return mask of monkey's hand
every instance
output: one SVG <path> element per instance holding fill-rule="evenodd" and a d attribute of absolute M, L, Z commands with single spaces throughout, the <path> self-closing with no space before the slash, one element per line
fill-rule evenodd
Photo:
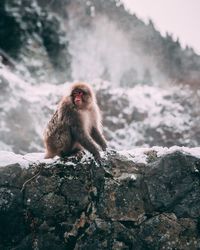
<path fill-rule="evenodd" d="M 99 165 L 97 166 L 102 166 L 102 160 L 100 155 L 98 156 L 94 156 L 95 160 L 95 162 Z"/>
<path fill-rule="evenodd" d="M 107 146 L 106 141 L 102 146 L 102 150 L 105 151 L 107 150 Z"/>
<path fill-rule="evenodd" d="M 94 156 L 94 157 L 97 162 L 101 161 L 101 157 L 99 152 L 96 153 L 92 155 Z"/>

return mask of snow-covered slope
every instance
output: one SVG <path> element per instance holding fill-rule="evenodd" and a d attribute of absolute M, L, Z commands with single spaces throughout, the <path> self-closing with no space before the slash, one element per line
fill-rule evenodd
<path fill-rule="evenodd" d="M 197 146 L 199 142 L 198 116 L 195 115 L 198 114 L 199 97 L 199 93 L 193 93 L 188 87 L 180 88 L 179 86 L 175 87 L 170 86 L 165 88 L 142 85 L 138 85 L 133 88 L 127 89 L 118 88 L 120 89 L 106 87 L 105 89 L 101 90 L 101 97 L 99 98 L 104 111 L 106 129 L 109 138 L 111 138 L 111 146 L 124 149 L 128 149 L 135 145 L 140 146 L 152 146 L 156 145 L 165 146 L 179 145 L 184 146 Z"/>
<path fill-rule="evenodd" d="M 182 88 L 169 86 L 164 89 L 159 87 L 143 85 L 137 85 L 132 88 L 116 88 L 114 83 L 106 82 L 100 80 L 96 80 L 92 82 L 96 90 L 98 101 L 102 110 L 104 119 L 103 121 L 105 134 L 111 148 L 124 150 L 129 149 L 135 146 L 152 146 L 156 145 L 163 146 L 170 146 L 174 145 L 185 146 L 198 146 L 200 139 L 198 111 L 199 103 L 199 92 L 193 93 L 187 86 Z M 64 93 L 69 83 L 65 83 L 58 85 L 53 85 L 46 83 L 42 83 L 34 85 L 29 82 L 22 79 L 5 67 L 1 66 L 0 71 L 0 150 L 9 150 L 17 153 L 38 152 L 43 150 L 42 139 L 43 130 L 48 120 L 54 111 L 60 98 Z"/>
<path fill-rule="evenodd" d="M 33 85 L 29 82 L 23 80 L 3 66 L 0 70 L 0 88 L 1 92 L 0 97 L 0 114 L 1 118 L 0 125 L 0 148 L 4 150 L 11 150 L 15 152 L 20 153 L 42 150 L 42 133 L 48 118 L 48 114 L 52 111 L 60 93 L 60 96 L 63 91 L 64 86 L 57 87 L 49 84 Z"/>

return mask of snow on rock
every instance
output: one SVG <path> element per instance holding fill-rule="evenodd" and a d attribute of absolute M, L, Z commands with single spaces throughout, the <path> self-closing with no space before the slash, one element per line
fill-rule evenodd
<path fill-rule="evenodd" d="M 151 153 L 154 153 L 156 157 L 163 157 L 164 155 L 171 154 L 175 152 L 181 152 L 181 153 L 193 156 L 197 158 L 200 158 L 200 147 L 189 148 L 187 147 L 173 146 L 168 148 L 166 147 L 161 147 L 155 146 L 151 148 L 135 148 L 130 150 L 124 151 L 119 151 L 120 155 L 123 155 L 131 160 L 136 163 L 147 164 L 148 162 L 148 158 Z"/>
<path fill-rule="evenodd" d="M 167 154 L 170 154 L 177 151 L 182 152 L 182 153 L 191 155 L 195 157 L 200 158 L 200 147 L 196 147 L 192 148 L 184 147 L 174 146 L 169 148 L 165 147 L 158 147 L 154 146 L 156 147 L 152 147 L 152 151 L 153 150 L 157 151 L 157 156 L 160 157 Z"/>
<path fill-rule="evenodd" d="M 178 151 L 179 152 L 196 157 L 196 158 L 200 158 L 200 147 L 191 148 L 185 147 L 174 146 L 169 148 L 165 147 L 161 147 L 155 146 L 156 147 L 148 148 L 135 148 L 130 150 L 124 151 L 118 151 L 119 155 L 123 156 L 127 158 L 137 164 L 147 164 L 148 162 L 149 155 L 153 153 L 156 157 L 163 157 L 164 155 L 171 154 Z M 30 153 L 23 155 L 14 153 L 9 151 L 0 151 L 0 167 L 4 167 L 13 164 L 18 163 L 23 168 L 27 168 L 29 165 L 43 163 L 49 164 L 54 162 L 59 161 L 60 157 L 55 157 L 52 159 L 44 159 L 44 153 Z M 83 155 L 83 156 L 80 160 L 81 165 L 82 164 L 88 164 L 94 159 L 90 153 L 87 153 Z M 107 153 L 102 152 L 101 155 L 102 159 L 107 159 Z M 69 157 L 69 161 L 65 163 L 69 165 L 74 165 L 74 164 Z M 111 153 L 113 152 L 108 150 L 108 154 L 113 154 Z"/>
<path fill-rule="evenodd" d="M 24 155 L 20 154 L 15 154 L 14 152 L 8 151 L 2 151 L 4 150 L 0 151 L 0 167 L 6 167 L 6 166 L 18 163 L 22 168 L 27 168 L 31 165 L 35 164 L 39 164 L 43 163 L 48 164 L 53 163 L 57 163 L 61 162 L 61 158 L 57 156 L 56 156 L 53 158 L 49 159 L 45 159 L 45 153 L 29 153 Z M 65 165 L 73 166 L 77 166 L 76 165 L 72 160 L 80 160 L 80 163 L 83 164 L 88 164 L 92 161 L 91 160 L 95 161 L 92 155 L 88 152 L 86 152 L 81 159 L 74 157 L 73 156 L 68 158 L 66 162 L 65 160 Z M 105 154 L 101 154 L 103 159 L 104 157 L 105 159 Z"/>
<path fill-rule="evenodd" d="M 36 163 L 51 163 L 58 159 L 57 158 L 56 156 L 54 159 L 44 159 L 44 153 L 30 153 L 25 155 L 17 154 L 14 153 L 9 151 L 0 151 L 0 167 L 4 167 L 9 165 L 18 163 L 22 168 L 26 168 L 30 166 L 29 165 Z"/>

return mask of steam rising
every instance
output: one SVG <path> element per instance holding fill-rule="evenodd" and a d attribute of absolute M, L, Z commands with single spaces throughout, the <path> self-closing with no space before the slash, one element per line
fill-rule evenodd
<path fill-rule="evenodd" d="M 105 80 L 108 80 L 114 83 L 123 84 L 124 81 L 127 81 L 127 85 L 134 85 L 134 81 L 143 81 L 145 71 L 151 64 L 153 72 L 155 72 L 151 59 L 147 56 L 141 55 L 141 51 L 132 45 L 129 35 L 122 30 L 118 28 L 116 24 L 104 16 L 97 16 L 90 28 L 86 27 L 85 28 L 77 29 L 76 24 L 72 19 L 70 24 L 71 28 L 69 38 L 69 51 L 72 56 L 72 78 L 74 79 L 89 80 L 97 78 L 101 78 Z"/>

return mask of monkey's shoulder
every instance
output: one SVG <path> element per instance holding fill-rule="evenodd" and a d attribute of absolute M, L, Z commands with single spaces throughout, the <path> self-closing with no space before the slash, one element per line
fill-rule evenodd
<path fill-rule="evenodd" d="M 57 109 L 52 116 L 49 121 L 46 128 L 45 132 L 48 133 L 46 132 L 50 133 L 55 132 L 57 129 L 61 128 L 66 125 L 66 123 L 62 116 L 61 111 L 60 113 L 59 109 Z"/>

